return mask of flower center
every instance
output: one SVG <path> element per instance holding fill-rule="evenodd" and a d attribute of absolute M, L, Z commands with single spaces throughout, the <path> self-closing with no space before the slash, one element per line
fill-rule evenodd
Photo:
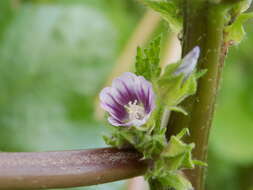
<path fill-rule="evenodd" d="M 137 105 L 137 100 L 133 101 L 135 102 L 130 101 L 127 105 L 124 106 L 127 110 L 129 114 L 129 119 L 132 120 L 142 120 L 145 116 L 145 110 L 143 106 Z"/>

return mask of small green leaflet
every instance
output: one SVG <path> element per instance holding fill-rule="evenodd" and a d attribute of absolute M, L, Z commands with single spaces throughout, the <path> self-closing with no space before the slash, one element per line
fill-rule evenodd
<path fill-rule="evenodd" d="M 227 42 L 231 42 L 237 44 L 238 44 L 242 41 L 245 34 L 244 28 L 243 25 L 246 21 L 252 18 L 253 18 L 253 12 L 249 13 L 243 13 L 237 17 L 235 21 L 230 25 L 225 28 L 225 41 Z"/>
<path fill-rule="evenodd" d="M 159 13 L 169 24 L 172 31 L 176 32 L 180 32 L 182 28 L 183 18 L 182 20 L 181 5 L 181 1 L 179 0 L 142 0 L 146 5 Z"/>
<path fill-rule="evenodd" d="M 145 48 L 143 52 L 139 46 L 137 49 L 137 53 L 135 67 L 135 72 L 137 75 L 141 75 L 145 77 L 145 79 L 152 81 L 156 79 L 160 74 L 161 70 L 159 66 L 160 57 L 159 59 L 160 51 L 160 45 L 161 37 L 158 37 L 149 44 L 147 48 Z"/>

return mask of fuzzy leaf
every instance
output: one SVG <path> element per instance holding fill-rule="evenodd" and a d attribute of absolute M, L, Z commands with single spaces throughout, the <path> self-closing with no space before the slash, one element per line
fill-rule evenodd
<path fill-rule="evenodd" d="M 151 8 L 156 11 L 168 22 L 170 26 L 173 31 L 178 32 L 182 29 L 182 16 L 180 2 L 179 0 L 143 0 L 144 3 Z"/>
<path fill-rule="evenodd" d="M 135 67 L 135 72 L 137 75 L 141 75 L 145 77 L 145 79 L 150 80 L 150 81 L 155 80 L 155 78 L 159 77 L 161 70 L 159 66 L 160 57 L 159 59 L 160 51 L 160 45 L 161 37 L 158 37 L 149 44 L 148 47 L 143 50 L 139 47 L 137 49 L 137 53 Z"/>
<path fill-rule="evenodd" d="M 249 13 L 244 13 L 238 16 L 236 20 L 230 25 L 225 28 L 225 33 L 227 34 L 225 40 L 227 42 L 231 42 L 237 44 L 238 44 L 242 41 L 245 34 L 244 28 L 243 25 L 246 21 L 252 18 L 253 18 L 253 12 Z"/>

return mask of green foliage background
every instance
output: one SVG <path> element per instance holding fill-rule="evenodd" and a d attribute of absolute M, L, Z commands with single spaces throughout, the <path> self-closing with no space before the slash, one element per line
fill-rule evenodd
<path fill-rule="evenodd" d="M 90 148 L 105 146 L 101 136 L 106 130 L 103 123 L 94 119 L 94 104 L 95 98 L 102 86 L 104 81 L 112 69 L 116 59 L 144 11 L 143 7 L 133 0 L 35 0 L 0 0 L 0 151 L 36 151 Z M 246 29 L 248 34 L 241 44 L 231 49 L 225 67 L 221 90 L 217 106 L 217 110 L 213 129 L 211 133 L 208 178 L 208 189 L 237 190 L 253 190 L 253 98 L 252 76 L 253 72 L 253 57 L 252 53 L 253 35 L 252 21 Z M 103 185 L 76 189 L 122 189 L 122 182 Z M 168 31 L 165 23 L 161 30 Z"/>

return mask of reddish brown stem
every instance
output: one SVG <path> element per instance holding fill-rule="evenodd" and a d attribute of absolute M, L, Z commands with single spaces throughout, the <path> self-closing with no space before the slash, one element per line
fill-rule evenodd
<path fill-rule="evenodd" d="M 128 178 L 140 175 L 145 172 L 147 165 L 145 162 L 140 160 L 141 155 L 132 150 L 120 150 L 113 148 L 103 148 L 101 149 L 82 150 L 51 152 L 35 152 L 27 153 L 29 152 L 15 153 L 0 153 L 0 189 L 32 189 L 55 188 L 85 186 L 99 184 Z"/>

